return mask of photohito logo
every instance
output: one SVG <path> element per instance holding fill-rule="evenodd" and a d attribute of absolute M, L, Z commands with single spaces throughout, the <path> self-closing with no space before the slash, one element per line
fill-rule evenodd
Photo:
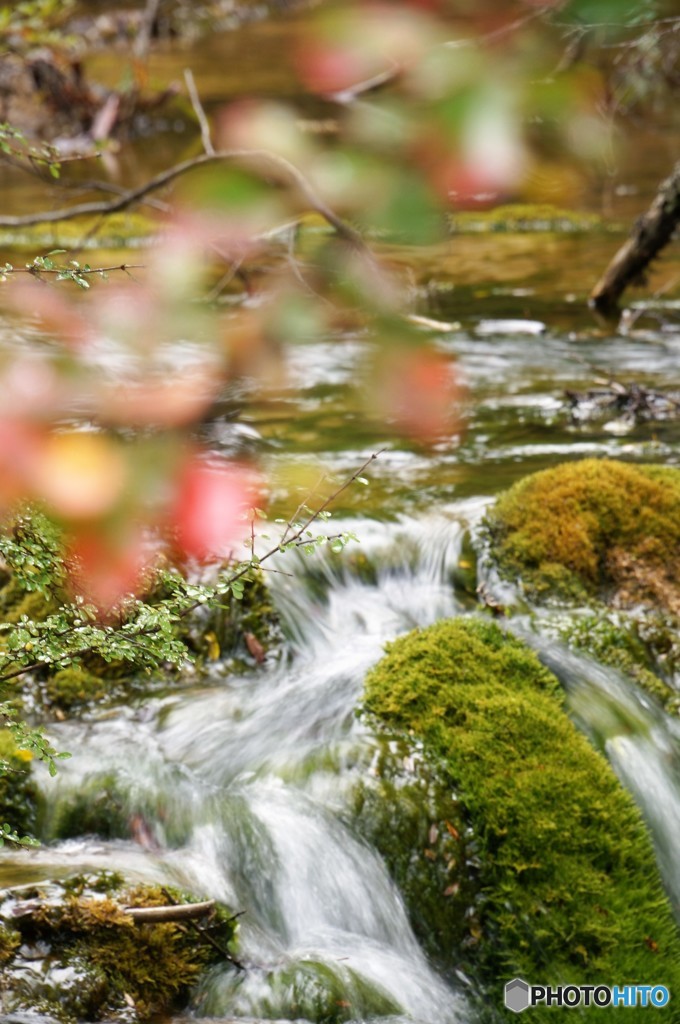
<path fill-rule="evenodd" d="M 574 1008 L 583 1006 L 612 1007 L 645 1007 L 660 1008 L 666 1006 L 670 997 L 667 987 L 662 985 L 622 985 L 606 986 L 602 985 L 530 986 L 524 979 L 516 978 L 505 984 L 505 1007 L 517 1014 L 530 1007 L 541 1005 Z"/>

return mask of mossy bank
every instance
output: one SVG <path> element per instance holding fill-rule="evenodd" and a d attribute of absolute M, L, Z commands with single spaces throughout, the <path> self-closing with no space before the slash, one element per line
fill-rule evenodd
<path fill-rule="evenodd" d="M 476 847 L 474 883 L 480 898 L 473 916 L 474 931 L 455 942 L 461 922 L 451 920 L 450 968 L 465 964 L 481 982 L 482 1002 L 502 1016 L 502 984 L 517 975 L 533 983 L 608 984 L 645 978 L 680 991 L 680 939 L 657 871 L 651 842 L 637 809 L 602 756 L 593 749 L 568 718 L 558 682 L 525 645 L 483 620 L 458 619 L 444 621 L 396 640 L 366 679 L 365 707 L 389 727 L 420 741 L 454 794 L 452 814 L 464 812 Z M 535 1009 L 531 1020 L 555 1021 L 555 1011 Z M 610 1020 L 613 1011 L 597 1008 L 598 1020 Z"/>

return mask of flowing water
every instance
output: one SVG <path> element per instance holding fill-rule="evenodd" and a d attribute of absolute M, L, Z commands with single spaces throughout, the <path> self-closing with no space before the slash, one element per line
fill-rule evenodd
<path fill-rule="evenodd" d="M 680 335 L 672 302 L 646 310 L 631 334 L 607 333 L 591 322 L 582 300 L 612 249 L 611 239 L 596 233 L 562 237 L 484 236 L 458 239 L 455 246 L 420 255 L 415 265 L 420 311 L 461 325 L 438 336 L 436 342 L 467 389 L 460 433 L 429 449 L 393 442 L 360 402 L 355 369 L 368 341 L 349 335 L 323 339 L 289 355 L 289 388 L 275 396 L 245 395 L 241 416 L 251 443 L 260 448 L 272 480 L 302 465 L 322 465 L 341 477 L 387 443 L 372 472 L 371 486 L 343 495 L 337 515 L 359 535 L 363 560 L 316 558 L 270 580 L 289 640 L 284 658 L 243 676 L 202 680 L 200 684 L 50 728 L 56 745 L 76 754 L 44 788 L 53 820 L 79 796 L 112 791 L 126 816 L 144 822 L 136 841 L 80 838 L 0 855 L 0 887 L 103 868 L 121 871 L 132 878 L 171 882 L 240 910 L 241 975 L 228 965 L 212 970 L 197 992 L 191 1014 L 224 1022 L 289 1018 L 290 977 L 319 979 L 347 994 L 359 1020 L 381 1020 L 386 1024 L 448 1024 L 476 1020 L 466 998 L 466 978 L 441 978 L 418 947 L 401 899 L 379 856 L 352 828 L 352 792 L 371 769 L 377 741 L 357 713 L 365 674 L 392 637 L 447 616 L 472 613 L 476 604 L 466 541 L 493 495 L 527 473 L 569 459 L 593 455 L 678 464 L 678 421 L 634 426 L 618 417 L 572 422 L 564 400 L 564 388 L 587 389 L 599 375 L 656 386 L 677 382 Z M 678 727 L 620 675 L 559 646 L 526 617 L 514 623 L 565 683 L 575 720 L 605 753 L 642 808 L 652 830 L 664 879 L 677 909 L 680 905 L 680 876 L 673 854 L 680 842 L 680 751 Z M 225 451 L 243 442 L 243 427 L 215 426 L 211 441 Z M 219 45 L 202 74 L 219 100 Z M 274 496 L 277 512 L 289 513 L 294 500 L 284 482 Z M 279 29 L 265 26 L 251 31 L 279 46 Z M 529 318 L 546 324 L 541 334 L 518 322 Z M 485 568 L 487 581 L 502 598 L 501 584 Z"/>
<path fill-rule="evenodd" d="M 379 856 L 351 828 L 351 802 L 355 784 L 369 772 L 377 741 L 354 711 L 361 699 L 363 677 L 391 637 L 443 617 L 468 613 L 475 603 L 461 569 L 470 555 L 464 547 L 467 529 L 474 532 L 493 491 L 530 469 L 587 453 L 670 458 L 673 427 L 664 438 L 589 429 L 587 437 L 565 424 L 558 390 L 573 377 L 570 342 L 559 330 L 536 339 L 513 336 L 507 324 L 491 337 L 469 326 L 440 342 L 465 375 L 473 395 L 466 438 L 435 453 L 391 448 L 379 462 L 373 486 L 390 519 L 348 508 L 341 523 L 358 531 L 360 558 L 324 558 L 280 565 L 294 574 L 270 576 L 289 639 L 289 653 L 280 663 L 237 678 L 222 678 L 102 714 L 88 722 L 70 721 L 52 728 L 56 744 L 76 754 L 44 788 L 54 818 L 81 793 L 95 795 L 113 784 L 126 815 L 143 819 L 146 833 L 135 842 L 81 838 L 46 846 L 35 853 L 5 853 L 0 861 L 0 884 L 8 885 L 99 868 L 118 869 L 135 878 L 171 882 L 244 911 L 240 932 L 243 975 L 227 965 L 210 973 L 198 992 L 193 1012 L 222 1020 L 276 1019 L 290 1014 L 290 977 L 334 977 L 361 1019 L 442 1024 L 473 1019 L 461 984 L 439 978 L 418 947 L 400 898 Z M 680 770 L 677 727 L 619 675 L 546 640 L 521 617 L 515 623 L 567 685 L 576 719 L 604 751 L 641 806 L 652 828 L 664 877 L 676 905 L 680 899 L 680 879 L 674 859 L 680 820 Z M 285 438 L 285 455 L 271 456 L 271 463 L 303 454 L 300 411 L 314 406 L 319 438 L 344 398 L 358 341 L 349 339 L 305 348 L 305 370 L 292 359 L 289 407 L 273 415 L 259 398 L 246 417 L 261 436 Z M 356 466 L 366 452 L 353 445 L 351 416 L 343 443 L 322 455 L 337 471 Z M 649 349 L 645 340 L 610 353 L 634 370 Z M 653 339 L 661 375 L 668 371 L 677 342 Z M 602 360 L 606 346 L 584 342 L 580 351 Z"/>

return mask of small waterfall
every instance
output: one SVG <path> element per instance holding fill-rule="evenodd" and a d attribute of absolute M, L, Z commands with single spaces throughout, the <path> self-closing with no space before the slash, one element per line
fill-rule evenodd
<path fill-rule="evenodd" d="M 248 971 L 237 975 L 229 965 L 213 969 L 202 981 L 190 1017 L 175 1018 L 177 1024 L 203 1017 L 224 1022 L 280 1021 L 300 1006 L 298 1020 L 314 1023 L 328 1011 L 328 1000 L 351 1004 L 354 1020 L 402 1024 L 466 1024 L 477 1019 L 462 993 L 451 988 L 433 971 L 415 940 L 401 900 L 378 854 L 346 826 L 348 799 L 369 763 L 374 749 L 366 726 L 355 714 L 366 670 L 379 658 L 385 643 L 402 632 L 465 611 L 451 584 L 459 563 L 466 521 L 478 517 L 481 502 L 477 498 L 418 520 L 360 524 L 361 545 L 340 558 L 319 556 L 294 568 L 294 577 L 272 576 L 275 596 L 292 640 L 293 656 L 277 666 L 102 714 L 95 722 L 65 722 L 53 730 L 57 744 L 76 754 L 44 788 L 56 816 L 79 794 L 94 793 L 109 785 L 124 819 L 141 818 L 146 828 L 137 840 L 80 838 L 57 843 L 32 853 L 5 853 L 0 868 L 0 884 L 7 885 L 88 870 L 116 868 L 135 878 L 173 883 L 242 911 L 239 954 Z M 680 876 L 674 856 L 680 842 L 680 727 L 618 673 L 537 634 L 523 618 L 511 622 L 565 684 L 574 718 L 605 752 L 643 810 L 653 832 L 663 874 L 676 906 L 680 905 Z"/>
<path fill-rule="evenodd" d="M 370 736 L 355 714 L 366 670 L 380 657 L 385 642 L 408 629 L 460 612 L 449 579 L 459 560 L 464 524 L 449 512 L 418 521 L 362 524 L 359 554 L 367 571 L 330 556 L 297 566 L 294 577 L 274 576 L 276 598 L 292 640 L 295 655 L 281 666 L 108 713 L 91 723 L 71 721 L 53 729 L 58 745 L 76 752 L 57 779 L 44 785 L 55 816 L 79 794 L 110 784 L 125 816 L 144 821 L 143 846 L 122 839 L 66 841 L 20 857 L 42 877 L 104 867 L 128 870 L 135 877 L 170 881 L 243 910 L 240 956 L 249 969 L 237 976 L 229 965 L 213 970 L 203 981 L 192 1013 L 232 1020 L 273 1020 L 290 1016 L 291 1004 L 300 1000 L 300 1019 L 315 1021 L 313 1009 L 339 994 L 359 1020 L 453 1024 L 471 1019 L 464 998 L 435 975 L 415 940 L 400 897 L 379 856 L 345 825 L 346 799 L 371 756 Z"/>
<path fill-rule="evenodd" d="M 555 642 L 539 639 L 525 628 L 517 628 L 517 632 L 537 649 L 542 661 L 553 671 L 566 688 L 570 710 L 580 727 L 606 755 L 620 780 L 633 796 L 648 824 L 655 844 L 660 871 L 676 913 L 680 920 L 680 868 L 677 855 L 680 843 L 680 721 L 669 716 L 647 695 L 614 669 L 600 664 Z"/>

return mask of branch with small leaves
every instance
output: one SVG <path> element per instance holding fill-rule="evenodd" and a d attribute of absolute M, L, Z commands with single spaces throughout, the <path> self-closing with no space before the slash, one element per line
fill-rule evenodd
<path fill-rule="evenodd" d="M 85 657 L 96 656 L 107 662 L 126 662 L 148 672 L 163 665 L 179 667 L 193 658 L 178 630 L 178 624 L 201 606 L 221 606 L 227 595 L 241 601 L 246 586 L 270 559 L 283 552 L 299 549 L 309 555 L 325 546 L 337 553 L 357 537 L 350 531 L 315 534 L 311 529 L 315 522 L 327 523 L 332 514 L 328 507 L 354 483 L 368 484 L 364 473 L 382 452 L 376 452 L 314 509 L 303 501 L 289 520 L 275 520 L 275 526 L 284 526 L 280 536 L 261 557 L 257 555 L 255 521 L 267 519 L 262 509 L 250 510 L 249 557 L 225 568 L 211 585 L 192 583 L 177 571 L 159 570 L 154 581 L 162 597 L 155 601 L 131 597 L 121 609 L 118 621 L 100 622 L 96 610 L 81 599 L 63 601 L 65 572 L 58 531 L 41 512 L 18 515 L 11 534 L 0 535 L 0 553 L 7 568 L 26 591 L 42 593 L 58 605 L 57 610 L 37 621 L 23 614 L 18 622 L 0 623 L 0 686 L 6 699 L 16 679 L 43 669 L 56 670 L 79 664 Z M 20 720 L 14 699 L 0 702 L 0 722 L 10 730 L 17 746 L 45 763 L 51 776 L 56 774 L 58 761 L 70 755 L 57 751 L 41 731 Z M 36 845 L 33 839 L 18 836 L 9 825 L 0 826 L 0 839 L 23 845 Z M 0 772 L 11 770 L 11 766 L 0 761 Z M 260 533 L 260 539 L 268 539 L 267 533 Z"/>
<path fill-rule="evenodd" d="M 0 281 L 6 281 L 10 276 L 18 274 L 28 274 L 40 280 L 44 279 L 44 275 L 54 275 L 55 281 L 70 281 L 83 289 L 88 289 L 90 285 L 87 277 L 96 276 L 107 281 L 109 273 L 118 272 L 128 273 L 132 270 L 144 269 L 144 265 L 136 264 L 124 264 L 101 267 L 92 267 L 88 264 L 81 265 L 77 260 L 71 260 L 65 263 L 57 262 L 51 257 L 68 253 L 63 249 L 55 249 L 43 256 L 38 256 L 23 267 L 17 267 L 7 262 L 0 267 Z"/>

